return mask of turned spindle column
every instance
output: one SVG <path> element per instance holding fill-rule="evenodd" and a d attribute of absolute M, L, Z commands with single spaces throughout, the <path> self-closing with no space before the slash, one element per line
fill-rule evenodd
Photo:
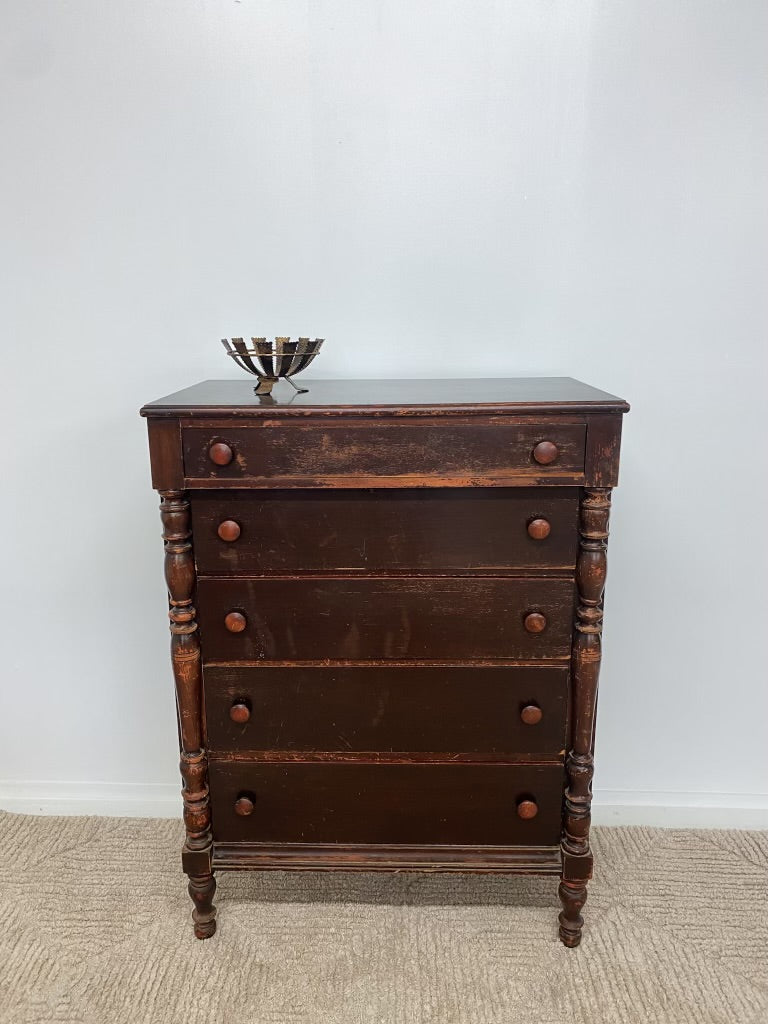
<path fill-rule="evenodd" d="M 566 946 L 575 947 L 580 943 L 583 923 L 581 910 L 587 898 L 587 882 L 591 878 L 593 861 L 589 840 L 591 813 L 594 728 L 601 654 L 602 606 L 607 564 L 606 558 L 611 492 L 606 488 L 589 488 L 582 491 L 579 512 L 579 550 L 576 566 L 577 605 L 572 656 L 571 685 L 572 689 L 571 746 L 566 761 L 567 786 L 565 796 L 565 817 L 561 843 L 562 861 L 562 877 L 559 894 L 563 907 L 559 917 L 559 937 Z"/>
<path fill-rule="evenodd" d="M 192 914 L 196 938 L 204 939 L 214 934 L 216 926 L 213 899 L 216 885 L 211 866 L 212 844 L 206 754 L 203 748 L 202 723 L 202 678 L 201 655 L 195 609 L 193 605 L 195 574 L 192 550 L 189 505 L 185 492 L 178 490 L 162 490 L 160 504 L 165 552 L 165 575 L 168 588 L 172 662 L 176 691 L 181 756 L 180 764 L 186 838 L 182 854 L 183 867 L 189 878 L 189 892 L 195 906 Z"/>

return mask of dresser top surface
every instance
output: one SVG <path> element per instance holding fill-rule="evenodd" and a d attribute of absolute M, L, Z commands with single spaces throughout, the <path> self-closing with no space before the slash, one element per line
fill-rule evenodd
<path fill-rule="evenodd" d="M 145 416 L 229 416 L 326 414 L 361 412 L 370 415 L 393 415 L 415 411 L 437 413 L 452 411 L 468 413 L 626 412 L 630 406 L 620 398 L 568 377 L 482 379 L 478 378 L 377 380 L 313 380 L 300 377 L 300 386 L 310 389 L 304 394 L 295 393 L 287 382 L 279 382 L 272 396 L 254 395 L 255 377 L 241 379 L 204 381 L 145 405 L 140 412 Z"/>

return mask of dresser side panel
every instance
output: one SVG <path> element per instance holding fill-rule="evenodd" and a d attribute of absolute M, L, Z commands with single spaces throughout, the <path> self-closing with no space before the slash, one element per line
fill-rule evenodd
<path fill-rule="evenodd" d="M 153 490 L 180 490 L 184 488 L 184 472 L 182 450 L 180 421 L 176 419 L 161 419 L 149 417 L 147 422 L 152 482 Z"/>
<path fill-rule="evenodd" d="M 623 416 L 619 414 L 596 414 L 586 417 L 587 429 L 585 459 L 585 479 L 587 487 L 601 487 L 612 488 L 618 485 L 621 437 Z"/>

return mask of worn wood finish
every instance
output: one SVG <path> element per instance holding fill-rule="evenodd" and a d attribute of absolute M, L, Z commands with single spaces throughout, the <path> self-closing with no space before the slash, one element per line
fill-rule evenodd
<path fill-rule="evenodd" d="M 458 754 L 502 754 L 513 760 L 521 754 L 556 760 L 564 756 L 569 671 L 566 666 L 444 667 L 259 667 L 211 666 L 205 667 L 205 694 L 208 741 L 210 751 L 337 752 L 348 753 L 407 752 L 416 757 L 441 750 L 446 760 Z"/>
<path fill-rule="evenodd" d="M 183 853 L 183 864 L 190 878 L 189 891 L 195 905 L 193 916 L 196 937 L 208 938 L 215 933 L 215 908 L 212 903 L 215 887 L 211 866 L 212 845 L 211 822 L 207 781 L 207 759 L 203 746 L 202 723 L 202 680 L 200 642 L 193 599 L 195 578 L 189 521 L 189 503 L 184 491 L 161 491 L 161 513 L 165 551 L 165 574 L 168 591 L 172 663 L 176 689 L 181 759 L 180 763 L 186 837 Z"/>
<path fill-rule="evenodd" d="M 216 842 L 214 849 L 214 868 L 247 870 L 306 870 L 456 872 L 560 875 L 561 861 L 559 846 L 464 846 L 457 844 L 446 846 L 398 844 L 314 844 L 306 843 L 286 844 Z"/>
<path fill-rule="evenodd" d="M 601 660 L 602 604 L 607 567 L 606 554 L 611 496 L 608 489 L 583 491 L 580 508 L 580 551 L 577 562 L 576 577 L 578 596 L 572 658 L 572 744 L 567 759 L 568 786 L 565 797 L 564 829 L 562 842 L 563 882 L 559 892 L 564 906 L 560 918 L 560 938 L 568 947 L 579 945 L 583 921 L 580 912 L 586 898 L 586 881 L 591 877 L 593 860 L 589 842 L 592 790 L 594 731 L 599 673 Z"/>
<path fill-rule="evenodd" d="M 198 584 L 197 599 L 206 660 L 222 661 L 259 660 L 289 661 L 395 659 L 539 658 L 546 660 L 567 658 L 570 654 L 571 624 L 574 594 L 573 582 L 567 579 L 515 578 L 360 578 L 332 577 L 301 579 L 236 577 L 231 579 L 201 579 Z M 240 631 L 231 633 L 226 621 L 236 615 L 236 624 Z"/>
<path fill-rule="evenodd" d="M 210 788 L 217 838 L 223 842 L 408 844 L 451 845 L 552 845 L 560 836 L 563 766 L 464 764 L 251 763 L 214 761 L 210 764 Z M 537 803 L 539 812 L 529 819 L 519 816 L 517 806 L 524 801 Z M 240 799 L 254 804 L 252 813 L 240 814 L 235 807 Z"/>
<path fill-rule="evenodd" d="M 546 481 L 554 483 L 579 483 L 584 481 L 586 429 L 581 423 L 511 423 L 500 418 L 457 422 L 441 420 L 370 422 L 329 421 L 322 423 L 296 421 L 287 432 L 278 420 L 265 420 L 257 425 L 234 424 L 226 430 L 212 430 L 207 427 L 188 427 L 181 429 L 185 476 L 190 481 L 205 481 L 222 487 L 237 481 L 260 487 L 446 486 L 447 481 L 461 486 Z"/>
<path fill-rule="evenodd" d="M 183 853 L 198 938 L 215 931 L 214 869 L 467 871 L 560 874 L 560 939 L 569 947 L 579 943 L 592 861 L 589 834 L 595 719 L 610 490 L 617 482 L 624 401 L 571 379 L 309 382 L 308 394 L 294 395 L 278 384 L 271 395 L 255 396 L 251 381 L 206 382 L 144 407 L 148 420 L 153 486 L 161 492 L 180 741 L 186 835 Z"/>
<path fill-rule="evenodd" d="M 215 491 L 192 494 L 192 513 L 198 573 L 205 574 L 291 574 L 335 572 L 426 574 L 487 573 L 551 569 L 574 570 L 577 548 L 578 495 L 571 488 L 465 489 L 289 491 Z"/>
<path fill-rule="evenodd" d="M 612 488 L 618 484 L 620 447 L 623 416 L 619 414 L 607 414 L 586 416 L 587 436 L 585 470 L 585 486 Z"/>

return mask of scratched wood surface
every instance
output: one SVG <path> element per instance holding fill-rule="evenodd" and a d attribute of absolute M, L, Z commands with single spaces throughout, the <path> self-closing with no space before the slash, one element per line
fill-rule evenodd
<path fill-rule="evenodd" d="M 450 578 L 314 577 L 306 579 L 232 577 L 199 579 L 196 597 L 205 661 L 271 660 L 308 661 L 320 660 L 521 658 L 566 659 L 570 653 L 574 587 L 572 579 L 528 578 Z M 529 614 L 543 614 L 546 624 L 542 632 L 529 632 L 524 624 Z M 246 621 L 241 632 L 230 632 L 224 620 L 234 610 Z"/>
<path fill-rule="evenodd" d="M 584 423 L 549 422 L 516 423 L 500 418 L 458 422 L 437 418 L 411 422 L 405 419 L 354 423 L 332 420 L 328 422 L 294 421 L 288 431 L 279 419 L 246 426 L 239 422 L 223 428 L 187 427 L 181 431 L 186 479 L 217 485 L 248 482 L 255 486 L 349 486 L 357 482 L 362 486 L 446 486 L 446 480 L 458 486 L 473 486 L 491 479 L 499 484 L 529 478 L 530 482 L 579 483 L 584 475 L 586 427 Z M 544 441 L 553 444 L 558 452 L 552 462 L 540 463 L 533 457 L 537 445 Z M 210 450 L 213 445 L 226 445 L 233 455 L 226 465 L 213 461 Z"/>
<path fill-rule="evenodd" d="M 425 574 L 560 569 L 573 572 L 576 560 L 578 499 L 573 489 L 517 488 L 467 488 L 463 489 L 288 491 L 282 490 L 193 492 L 191 505 L 197 567 L 200 574 L 279 574 L 341 572 Z M 539 533 L 531 524 L 545 523 Z"/>
<path fill-rule="evenodd" d="M 306 756 L 307 752 L 368 753 L 368 757 L 423 757 L 431 752 L 447 758 L 496 754 L 514 760 L 522 755 L 561 760 L 564 754 L 568 685 L 568 666 L 365 666 L 246 666 L 206 666 L 204 671 L 208 746 L 210 751 L 283 752 L 282 756 Z M 523 715 L 525 708 L 540 710 Z"/>
<path fill-rule="evenodd" d="M 561 818 L 560 803 L 564 776 L 562 766 L 448 764 L 244 763 L 214 761 L 209 768 L 216 834 L 221 841 L 308 843 L 378 843 L 488 845 L 550 845 L 559 839 Z M 539 809 L 534 817 L 525 821 L 517 815 L 517 804 L 524 799 L 536 802 Z M 235 811 L 235 804 L 245 793 L 252 795 L 253 811 L 243 817 Z"/>

